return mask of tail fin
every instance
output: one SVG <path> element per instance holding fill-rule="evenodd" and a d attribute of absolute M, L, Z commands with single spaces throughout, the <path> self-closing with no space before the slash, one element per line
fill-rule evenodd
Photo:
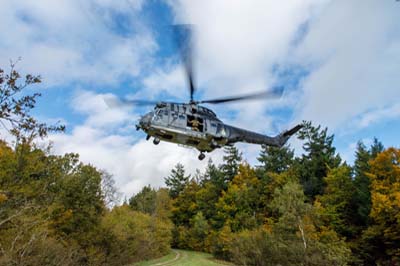
<path fill-rule="evenodd" d="M 282 147 L 287 141 L 290 137 L 296 133 L 302 128 L 303 128 L 303 125 L 299 124 L 289 130 L 287 130 L 283 132 L 276 137 L 278 140 L 280 147 Z"/>

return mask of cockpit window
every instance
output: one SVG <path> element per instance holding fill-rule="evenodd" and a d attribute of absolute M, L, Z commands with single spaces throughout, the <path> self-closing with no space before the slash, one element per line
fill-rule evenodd
<path fill-rule="evenodd" d="M 226 135 L 226 131 L 225 128 L 222 124 L 218 124 L 217 129 L 217 134 L 223 137 L 227 136 Z"/>

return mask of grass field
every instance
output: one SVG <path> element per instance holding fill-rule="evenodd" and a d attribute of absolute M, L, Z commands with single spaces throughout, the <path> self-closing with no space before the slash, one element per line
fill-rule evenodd
<path fill-rule="evenodd" d="M 233 265 L 228 263 L 224 262 L 217 261 L 213 259 L 212 255 L 205 253 L 191 251 L 179 250 L 173 250 L 173 252 L 168 255 L 158 259 L 149 261 L 146 261 L 134 264 L 133 266 L 222 266 Z"/>

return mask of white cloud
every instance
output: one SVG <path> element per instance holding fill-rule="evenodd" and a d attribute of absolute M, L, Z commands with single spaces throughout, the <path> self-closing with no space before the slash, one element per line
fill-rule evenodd
<path fill-rule="evenodd" d="M 400 38 L 398 14 L 400 6 L 396 1 L 372 1 L 333 1 L 322 10 L 320 14 L 309 23 L 309 31 L 297 52 L 298 60 L 306 65 L 313 65 L 310 75 L 303 83 L 304 94 L 298 105 L 299 119 L 312 120 L 317 123 L 321 123 L 335 129 L 345 124 L 350 124 L 361 114 L 372 109 L 379 109 L 400 101 L 400 92 L 396 85 L 400 83 L 400 77 L 398 73 L 400 58 Z"/>
<path fill-rule="evenodd" d="M 383 120 L 400 118 L 400 104 L 398 103 L 391 106 L 374 110 L 370 111 L 367 112 L 363 114 L 357 119 L 353 125 L 357 128 L 361 129 L 370 126 L 375 123 L 379 122 Z"/>
<path fill-rule="evenodd" d="M 158 68 L 155 70 L 147 77 L 143 80 L 143 84 L 144 84 L 147 97 L 153 98 L 157 96 L 162 92 L 166 92 L 170 94 L 175 97 L 180 98 L 184 101 L 188 101 L 187 86 L 185 82 L 185 78 L 183 69 L 178 65 L 172 65 L 168 64 L 163 68 Z"/>
<path fill-rule="evenodd" d="M 195 150 L 177 146 L 176 144 L 162 142 L 156 146 L 150 141 L 140 140 L 133 144 L 130 136 L 112 135 L 105 131 L 84 125 L 75 127 L 71 134 L 61 134 L 51 135 L 50 138 L 54 144 L 54 152 L 57 154 L 63 154 L 69 152 L 79 153 L 81 161 L 92 164 L 100 169 L 104 169 L 113 174 L 117 185 L 120 190 L 125 196 L 129 197 L 134 193 L 139 192 L 143 186 L 150 184 L 154 187 L 164 186 L 164 177 L 168 176 L 172 168 L 179 162 L 183 164 L 187 172 L 193 175 L 197 169 L 204 170 L 207 163 L 207 158 L 212 158 L 214 162 L 220 163 L 222 159 L 222 152 L 218 151 L 208 154 L 205 160 L 199 161 L 197 157 L 199 152 Z"/>
<path fill-rule="evenodd" d="M 76 81 L 88 81 L 98 83 L 114 83 L 124 76 L 137 76 L 147 65 L 151 59 L 148 57 L 158 48 L 149 31 L 146 30 L 138 15 L 143 4 L 141 0 L 110 1 L 106 0 L 92 0 L 88 1 L 68 0 L 53 1 L 47 0 L 41 0 L 13 1 L 8 0 L 0 2 L 0 30 L 5 38 L 1 39 L 0 64 L 6 67 L 9 59 L 23 58 L 18 66 L 27 72 L 42 74 L 47 85 L 64 84 Z M 131 33 L 119 34 L 120 27 L 124 27 L 132 31 Z M 114 20 L 118 17 L 122 20 L 119 24 Z"/>
<path fill-rule="evenodd" d="M 139 117 L 131 112 L 132 108 L 124 106 L 108 106 L 107 102 L 110 101 L 116 100 L 116 96 L 112 94 L 97 94 L 93 92 L 89 91 L 78 91 L 72 101 L 71 106 L 72 109 L 87 116 L 85 124 L 94 127 L 120 127 L 135 123 Z"/>

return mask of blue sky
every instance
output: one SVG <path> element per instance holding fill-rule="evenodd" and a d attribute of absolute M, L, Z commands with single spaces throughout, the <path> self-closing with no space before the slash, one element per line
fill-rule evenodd
<path fill-rule="evenodd" d="M 331 134 L 335 134 L 335 145 L 344 159 L 352 163 L 356 142 L 361 139 L 368 145 L 375 136 L 387 146 L 399 147 L 398 136 L 400 132 L 400 22 L 400 3 L 395 1 L 293 0 L 281 1 L 247 0 L 122 0 L 118 1 L 104 0 L 30 0 L 20 1 L 2 0 L 0 4 L 0 27 L 3 37 L 0 41 L 0 67 L 6 68 L 10 59 L 23 58 L 18 64 L 20 72 L 42 74 L 43 83 L 31 91 L 41 90 L 42 95 L 34 114 L 46 122 L 61 121 L 67 125 L 67 133 L 50 135 L 54 153 L 76 152 L 81 155 L 81 159 L 113 174 L 121 191 L 128 197 L 147 184 L 162 186 L 164 177 L 177 162 L 183 162 L 189 172 L 194 173 L 197 168 L 203 169 L 207 162 L 198 162 L 198 152 L 166 143 L 155 146 L 144 140 L 145 134 L 134 129 L 135 122 L 148 108 L 138 107 L 110 109 L 103 101 L 108 97 L 127 97 L 180 101 L 189 99 L 183 71 L 169 32 L 171 24 L 182 23 L 195 25 L 196 70 L 197 98 L 208 98 L 267 90 L 276 85 L 285 86 L 286 90 L 281 99 L 212 107 L 221 119 L 228 123 L 266 134 L 273 135 L 303 120 L 309 120 L 328 128 Z M 239 144 L 246 160 L 255 164 L 259 146 Z M 222 153 L 218 150 L 207 156 L 217 162 L 221 162 Z M 291 139 L 291 144 L 297 154 L 301 153 L 301 142 Z"/>

